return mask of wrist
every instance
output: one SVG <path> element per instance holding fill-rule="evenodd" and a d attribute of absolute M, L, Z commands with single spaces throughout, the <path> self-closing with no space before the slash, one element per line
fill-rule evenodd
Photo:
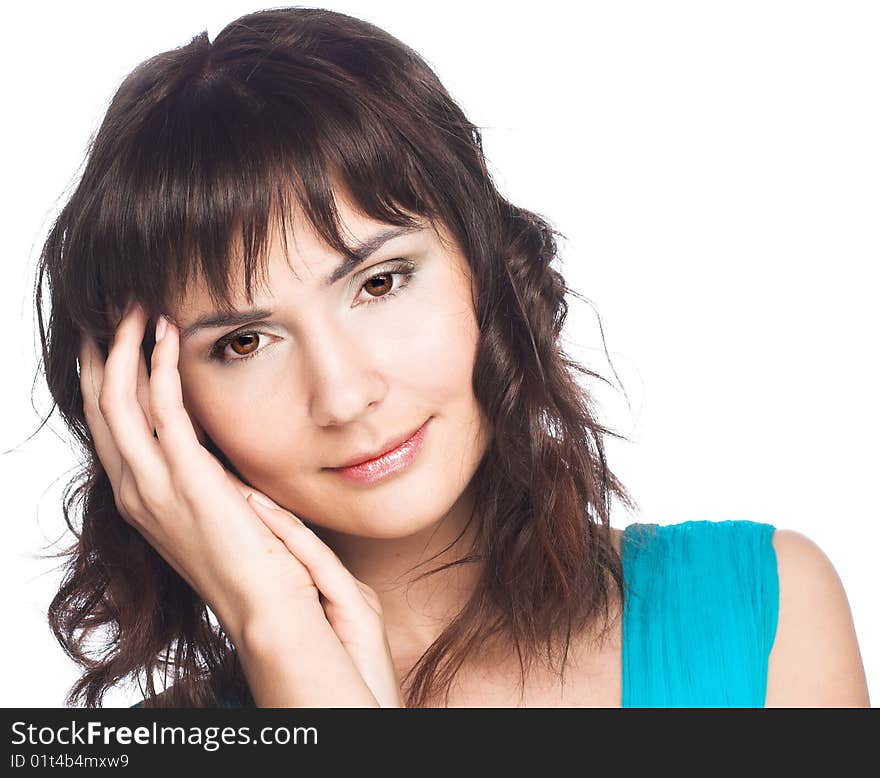
<path fill-rule="evenodd" d="M 306 629 L 301 626 L 284 621 L 276 617 L 274 619 L 264 618 L 251 618 L 241 625 L 237 642 L 233 641 L 241 655 L 258 659 L 272 659 L 279 656 L 288 655 L 306 647 L 315 640 L 323 637 L 323 628 L 319 623 Z"/>
<path fill-rule="evenodd" d="M 381 707 L 354 665 L 329 623 L 311 625 L 309 632 L 287 626 L 253 621 L 242 632 L 239 656 L 256 707 L 289 708 L 312 707 Z"/>

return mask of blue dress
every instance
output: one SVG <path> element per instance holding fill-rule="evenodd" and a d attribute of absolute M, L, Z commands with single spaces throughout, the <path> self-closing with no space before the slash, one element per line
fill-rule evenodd
<path fill-rule="evenodd" d="M 724 521 L 691 521 L 670 525 L 632 523 L 623 530 L 621 554 L 626 592 L 622 630 L 622 707 L 753 707 L 764 707 L 769 656 L 776 634 L 779 592 L 775 551 L 772 545 L 773 525 L 745 520 Z M 242 707 L 237 698 L 224 699 L 222 707 Z M 131 707 L 144 707 L 142 701 Z"/>
<path fill-rule="evenodd" d="M 764 707 L 769 655 L 775 639 L 778 615 L 779 589 L 772 525 L 744 520 L 715 522 L 691 521 L 673 525 L 633 524 L 625 529 L 621 553 L 628 596 L 625 601 L 622 642 L 622 707 Z"/>

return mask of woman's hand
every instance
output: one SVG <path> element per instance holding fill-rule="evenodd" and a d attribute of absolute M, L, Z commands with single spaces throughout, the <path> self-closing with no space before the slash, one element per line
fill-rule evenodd
<path fill-rule="evenodd" d="M 169 323 L 166 336 L 154 347 L 149 377 L 141 347 L 147 316 L 139 304 L 129 305 L 116 331 L 105 364 L 94 340 L 84 335 L 80 349 L 80 379 L 85 415 L 100 460 L 111 482 L 118 511 L 194 589 L 212 609 L 240 653 L 249 654 L 248 637 L 268 623 L 273 623 L 272 638 L 299 652 L 288 661 L 308 669 L 313 658 L 325 674 L 321 684 L 308 686 L 308 703 L 323 706 L 376 706 L 376 700 L 329 624 L 320 601 L 320 592 L 309 570 L 267 526 L 256 518 L 246 494 L 255 491 L 236 478 L 198 441 L 193 423 L 183 404 L 178 362 L 179 344 L 177 329 Z M 292 687 L 287 698 L 297 698 L 298 689 Z"/>
<path fill-rule="evenodd" d="M 332 628 L 381 707 L 404 707 L 393 664 L 380 602 L 374 590 L 353 576 L 329 547 L 297 517 L 259 493 L 253 493 L 249 502 L 266 525 L 285 545 L 294 556 L 307 567 L 322 596 L 324 612 Z"/>

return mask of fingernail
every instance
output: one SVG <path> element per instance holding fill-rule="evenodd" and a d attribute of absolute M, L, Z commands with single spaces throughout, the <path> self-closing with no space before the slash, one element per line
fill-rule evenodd
<path fill-rule="evenodd" d="M 156 343 L 160 342 L 165 334 L 167 326 L 167 322 L 164 316 L 160 315 L 157 321 L 155 333 L 155 339 Z"/>
<path fill-rule="evenodd" d="M 280 509 L 280 506 L 279 506 L 268 498 L 263 495 L 256 492 L 251 492 L 250 497 L 255 501 L 266 507 L 274 509 Z"/>

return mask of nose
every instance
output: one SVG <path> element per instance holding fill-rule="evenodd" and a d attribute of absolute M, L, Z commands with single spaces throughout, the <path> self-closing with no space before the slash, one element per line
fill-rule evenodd
<path fill-rule="evenodd" d="M 318 426 L 340 426 L 356 420 L 380 402 L 387 390 L 387 385 L 381 374 L 373 349 L 366 347 L 362 338 L 357 338 L 342 328 L 327 326 L 312 335 L 303 345 L 304 368 L 310 380 L 309 413 Z"/>

